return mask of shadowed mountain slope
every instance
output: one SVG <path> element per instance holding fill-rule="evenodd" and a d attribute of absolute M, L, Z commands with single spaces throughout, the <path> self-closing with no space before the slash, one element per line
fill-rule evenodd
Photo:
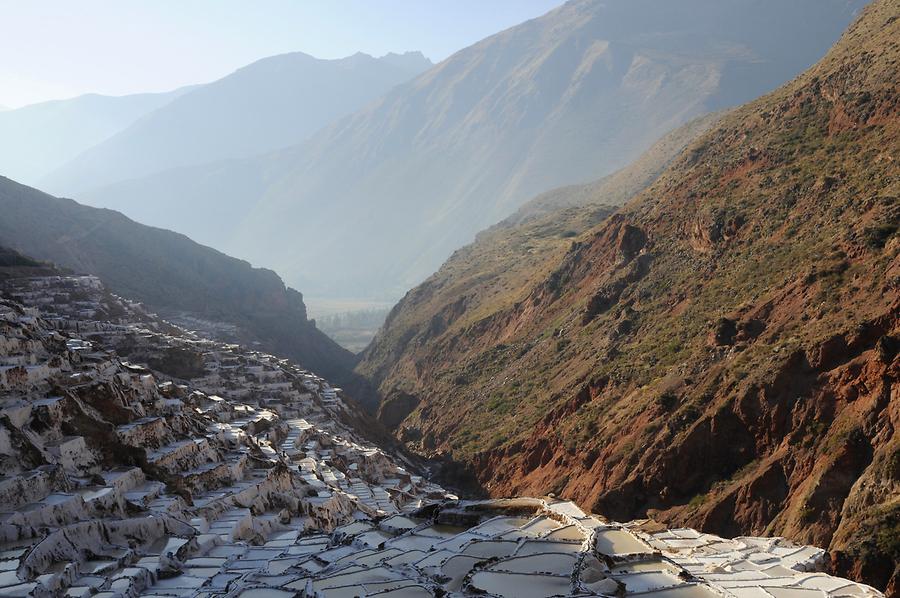
<path fill-rule="evenodd" d="M 66 272 L 52 264 L 33 259 L 7 247 L 0 246 L 0 281 L 10 278 L 17 278 L 30 277 L 64 275 Z"/>
<path fill-rule="evenodd" d="M 900 176 L 896 160 L 900 150 L 900 4 L 895 0 L 873 2 L 822 61 L 786 86 L 727 115 L 685 149 L 652 185 L 604 222 L 579 237 L 548 271 L 515 295 L 511 305 L 471 314 L 462 293 L 459 304 L 443 301 L 450 309 L 429 311 L 427 301 L 452 280 L 453 260 L 400 303 L 359 367 L 378 382 L 385 397 L 381 415 L 412 448 L 462 466 L 481 488 L 494 495 L 555 492 L 619 520 L 644 515 L 727 535 L 754 533 L 784 536 L 829 548 L 832 569 L 900 592 L 900 441 L 897 436 L 900 332 Z"/>
<path fill-rule="evenodd" d="M 0 243 L 35 258 L 49 261 L 77 272 L 97 275 L 115 292 L 144 303 L 168 318 L 194 317 L 234 326 L 229 337 L 247 344 L 258 342 L 269 351 L 296 359 L 306 367 L 343 382 L 349 381 L 355 357 L 316 329 L 314 323 L 308 320 L 301 293 L 286 286 L 272 270 L 253 268 L 247 263 L 198 244 L 183 235 L 139 224 L 114 211 L 83 206 L 69 199 L 59 199 L 0 176 Z"/>

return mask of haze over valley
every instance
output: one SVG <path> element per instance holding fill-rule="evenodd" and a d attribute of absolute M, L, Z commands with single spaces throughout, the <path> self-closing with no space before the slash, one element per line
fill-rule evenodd
<path fill-rule="evenodd" d="M 560 185 L 589 182 L 626 165 L 666 132 L 702 114 L 745 102 L 780 85 L 810 65 L 835 41 L 862 2 L 806 0 L 752 4 L 694 0 L 684 7 L 665 2 L 612 3 L 574 2 L 459 51 L 432 69 L 415 54 L 372 60 L 362 56 L 322 63 L 301 54 L 265 59 L 175 100 L 39 179 L 43 189 L 96 206 L 113 208 L 150 225 L 174 229 L 216 248 L 277 270 L 292 284 L 314 296 L 395 301 L 480 230 L 507 216 L 533 196 Z"/>

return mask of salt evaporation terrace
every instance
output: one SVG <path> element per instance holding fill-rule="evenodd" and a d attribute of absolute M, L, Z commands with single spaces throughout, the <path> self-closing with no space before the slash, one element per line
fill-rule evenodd
<path fill-rule="evenodd" d="M 825 556 L 822 550 L 771 538 L 725 539 L 687 529 L 666 529 L 649 520 L 618 524 L 582 512 L 574 503 L 548 498 L 462 502 L 413 472 L 414 465 L 373 445 L 354 430 L 364 419 L 342 395 L 321 378 L 283 359 L 198 337 L 165 322 L 135 304 L 111 294 L 93 277 L 49 277 L 6 281 L 0 311 L 0 596 L 230 596 L 250 598 L 302 596 L 342 597 L 495 596 L 511 597 L 640 595 L 655 598 L 811 598 L 881 596 L 870 587 L 815 572 Z M 193 360 L 198 371 L 187 380 L 173 379 L 148 365 Z"/>

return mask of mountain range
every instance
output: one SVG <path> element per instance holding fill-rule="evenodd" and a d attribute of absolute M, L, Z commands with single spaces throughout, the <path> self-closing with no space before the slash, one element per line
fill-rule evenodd
<path fill-rule="evenodd" d="M 0 167 L 5 176 L 31 184 L 36 184 L 44 177 L 85 151 L 130 125 L 144 115 L 168 103 L 191 89 L 186 87 L 168 93 L 140 94 L 117 97 L 90 94 L 67 100 L 48 101 L 16 109 L 0 110 Z"/>
<path fill-rule="evenodd" d="M 342 59 L 321 60 L 300 52 L 267 57 L 248 65 L 221 79 L 198 87 L 155 110 L 56 169 L 41 181 L 42 188 L 72 196 L 125 180 L 142 177 L 162 171 L 229 159 L 244 158 L 299 143 L 324 126 L 364 106 L 397 85 L 427 69 L 432 64 L 421 53 L 391 54 L 377 58 L 361 53 Z"/>
<path fill-rule="evenodd" d="M 778 90 L 721 116 L 668 160 L 661 146 L 610 180 L 652 182 L 620 208 L 614 206 L 630 190 L 624 183 L 561 190 L 554 194 L 566 209 L 516 219 L 483 233 L 475 243 L 459 251 L 396 306 L 358 367 L 380 390 L 379 416 L 409 447 L 442 463 L 445 479 L 471 491 L 498 496 L 556 493 L 620 521 L 636 515 L 731 536 L 752 533 L 781 535 L 830 549 L 830 569 L 900 591 L 900 447 L 896 434 L 900 338 L 900 191 L 896 159 L 900 146 L 900 4 L 894 0 L 876 0 L 819 63 Z"/>
<path fill-rule="evenodd" d="M 697 0 L 675 3 L 664 0 L 574 0 L 551 12 L 472 45 L 299 144 L 262 156 L 176 169 L 94 190 L 84 190 L 94 178 L 97 187 L 120 169 L 115 151 L 102 161 L 74 163 L 70 172 L 79 182 L 54 178 L 50 189 L 88 203 L 118 209 L 149 224 L 172 227 L 231 254 L 278 269 L 288 281 L 312 294 L 349 297 L 395 298 L 430 274 L 454 249 L 470 241 L 479 230 L 507 216 L 535 194 L 561 185 L 593 181 L 629 163 L 664 133 L 702 114 L 752 99 L 796 75 L 822 55 L 849 22 L 862 1 L 820 0 L 729 2 Z M 214 126 L 226 129 L 234 123 L 214 118 Z"/>

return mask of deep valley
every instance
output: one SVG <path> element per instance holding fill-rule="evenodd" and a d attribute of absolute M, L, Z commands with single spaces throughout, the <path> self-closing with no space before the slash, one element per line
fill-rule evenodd
<path fill-rule="evenodd" d="M 0 127 L 0 597 L 71 598 L 453 598 L 636 597 L 647 598 L 896 598 L 900 587 L 900 0 L 546 0 L 246 3 L 235 0 L 3 3 L 0 67 Z"/>

